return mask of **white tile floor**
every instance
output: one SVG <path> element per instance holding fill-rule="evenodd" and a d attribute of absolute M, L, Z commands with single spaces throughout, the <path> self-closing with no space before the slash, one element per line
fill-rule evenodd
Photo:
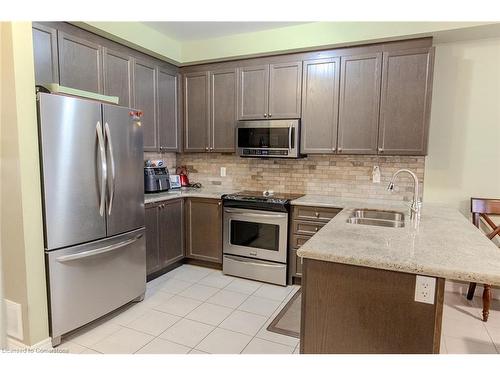
<path fill-rule="evenodd" d="M 272 320 L 294 294 L 298 286 L 280 287 L 223 275 L 220 271 L 189 265 L 184 265 L 148 283 L 146 297 L 143 302 L 128 305 L 115 313 L 76 332 L 64 339 L 59 348 L 66 349 L 71 353 L 124 353 L 203 354 L 210 353 L 287 354 L 298 353 L 298 339 L 265 330 Z M 481 322 L 481 299 L 474 299 L 471 303 L 459 294 L 446 293 L 443 318 L 442 353 L 500 353 L 500 301 L 494 301 L 488 323 Z"/>

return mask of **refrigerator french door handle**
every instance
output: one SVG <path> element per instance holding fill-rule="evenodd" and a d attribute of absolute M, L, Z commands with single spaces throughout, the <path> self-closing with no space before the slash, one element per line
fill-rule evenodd
<path fill-rule="evenodd" d="M 62 263 L 82 259 L 113 251 L 119 249 L 128 245 L 135 242 L 143 236 L 143 234 L 140 234 L 132 238 L 115 244 L 92 250 L 86 251 L 80 253 L 63 256 L 56 258 L 56 262 Z"/>
<path fill-rule="evenodd" d="M 98 121 L 96 125 L 96 129 L 99 146 L 100 150 L 101 168 L 101 182 L 100 201 L 99 210 L 100 216 L 104 216 L 105 204 L 106 187 L 107 177 L 107 167 L 105 147 L 104 142 L 103 131 L 101 123 Z"/>
<path fill-rule="evenodd" d="M 109 126 L 107 122 L 106 122 L 104 127 L 106 144 L 108 145 L 109 149 L 110 158 L 111 164 L 111 183 L 109 203 L 108 210 L 108 215 L 111 215 L 114 198 L 115 192 L 115 168 L 114 155 L 111 136 Z"/>

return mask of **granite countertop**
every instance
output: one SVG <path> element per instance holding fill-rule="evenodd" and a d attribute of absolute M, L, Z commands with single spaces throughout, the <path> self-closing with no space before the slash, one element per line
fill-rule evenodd
<path fill-rule="evenodd" d="M 388 200 L 342 198 L 330 196 L 306 195 L 292 201 L 291 205 L 297 205 L 340 208 L 344 209 L 320 230 L 297 251 L 298 256 L 306 258 L 432 276 L 456 280 L 470 281 L 500 285 L 500 249 L 492 242 L 456 209 L 438 204 L 424 203 L 418 227 L 408 220 L 408 203 Z M 369 208 L 402 211 L 406 214 L 405 228 L 390 228 L 346 223 L 354 208 Z M 145 204 L 183 197 L 195 197 L 220 199 L 223 194 L 233 193 L 237 190 L 209 188 L 184 188 L 165 192 L 145 195 Z"/>
<path fill-rule="evenodd" d="M 298 256 L 306 258 L 416 274 L 420 274 L 450 279 L 500 285 L 500 249 L 469 221 L 456 209 L 438 204 L 424 203 L 418 225 L 409 221 L 407 203 L 393 201 L 349 199 L 315 196 L 304 196 L 291 203 L 297 205 L 308 205 L 344 208 L 341 212 L 337 215 L 297 251 Z M 392 228 L 346 223 L 354 208 L 369 208 L 401 211 L 406 214 L 405 228 Z"/>
<path fill-rule="evenodd" d="M 149 194 L 145 194 L 145 204 L 153 203 L 163 201 L 174 199 L 182 197 L 188 197 L 209 198 L 220 199 L 222 195 L 235 192 L 234 190 L 226 190 L 222 191 L 217 189 L 211 188 L 179 188 L 181 189 L 170 190 L 166 192 L 157 193 Z"/>

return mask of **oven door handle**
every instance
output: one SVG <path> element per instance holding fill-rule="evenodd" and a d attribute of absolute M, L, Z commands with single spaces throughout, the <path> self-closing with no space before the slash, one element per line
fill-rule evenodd
<path fill-rule="evenodd" d="M 224 254 L 224 257 L 234 261 L 237 262 L 244 263 L 252 265 L 268 267 L 273 268 L 282 268 L 286 265 L 282 264 L 273 264 L 265 262 L 257 262 L 239 257 L 234 257 L 230 255 Z"/>
<path fill-rule="evenodd" d="M 286 218 L 286 214 L 277 213 L 269 214 L 251 213 L 245 210 L 241 210 L 235 209 L 225 208 L 223 212 L 227 213 L 244 214 L 245 216 L 259 218 Z"/>

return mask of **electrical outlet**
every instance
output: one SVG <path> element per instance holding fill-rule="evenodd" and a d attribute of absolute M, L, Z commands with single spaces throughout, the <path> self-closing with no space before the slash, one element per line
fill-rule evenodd
<path fill-rule="evenodd" d="M 380 169 L 378 165 L 376 165 L 373 167 L 372 174 L 372 182 L 375 183 L 380 183 L 381 179 Z"/>
<path fill-rule="evenodd" d="M 220 175 L 221 177 L 225 177 L 226 175 L 226 167 L 220 167 Z"/>
<path fill-rule="evenodd" d="M 430 304 L 434 304 L 436 283 L 436 278 L 432 277 L 423 276 L 417 275 L 416 277 L 415 292 L 415 301 Z"/>

